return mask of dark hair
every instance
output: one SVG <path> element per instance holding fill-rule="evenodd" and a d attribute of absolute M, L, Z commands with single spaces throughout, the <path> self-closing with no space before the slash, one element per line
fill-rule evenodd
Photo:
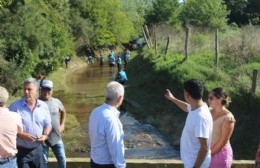
<path fill-rule="evenodd" d="M 214 96 L 218 99 L 221 98 L 223 99 L 221 103 L 223 105 L 227 107 L 231 101 L 230 96 L 229 98 L 226 92 L 223 88 L 219 87 L 217 88 L 215 88 L 211 91 Z"/>
<path fill-rule="evenodd" d="M 184 83 L 184 90 L 188 92 L 192 98 L 197 100 L 202 98 L 204 90 L 204 88 L 203 84 L 199 81 L 195 79 L 191 79 L 185 82 Z"/>

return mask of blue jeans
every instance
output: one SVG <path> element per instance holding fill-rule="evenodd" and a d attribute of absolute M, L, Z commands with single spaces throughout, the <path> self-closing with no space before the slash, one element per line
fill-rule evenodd
<path fill-rule="evenodd" d="M 2 165 L 0 163 L 0 168 L 17 168 L 17 159 L 13 159 L 8 162 Z"/>
<path fill-rule="evenodd" d="M 52 150 L 56 158 L 58 163 L 58 167 L 61 168 L 66 168 L 66 158 L 65 154 L 64 145 L 61 139 L 56 145 L 52 146 L 50 146 L 50 147 Z M 43 145 L 43 150 L 44 160 L 45 168 L 48 168 L 48 159 L 49 151 L 49 146 L 45 145 Z"/>
<path fill-rule="evenodd" d="M 37 147 L 33 148 L 30 149 L 19 146 L 17 147 L 18 151 L 17 156 L 17 160 L 18 168 L 42 168 L 44 167 L 43 158 L 43 154 L 42 156 L 43 150 L 42 145 L 38 145 Z"/>

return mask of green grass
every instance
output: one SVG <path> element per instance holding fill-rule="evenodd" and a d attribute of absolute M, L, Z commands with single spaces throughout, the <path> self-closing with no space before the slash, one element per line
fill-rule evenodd
<path fill-rule="evenodd" d="M 243 67 L 227 68 L 228 62 L 219 67 L 217 71 L 214 68 L 214 53 L 206 52 L 190 54 L 189 60 L 185 61 L 183 54 L 168 53 L 167 56 L 157 55 L 152 51 L 145 49 L 140 51 L 136 56 L 132 58 L 126 70 L 129 78 L 129 82 L 126 88 L 126 105 L 128 110 L 135 115 L 135 117 L 143 121 L 154 125 L 171 138 L 173 145 L 178 145 L 181 133 L 185 120 L 185 114 L 181 112 L 177 107 L 165 100 L 164 95 L 166 88 L 169 88 L 178 98 L 183 99 L 183 82 L 191 78 L 195 78 L 201 80 L 205 85 L 205 93 L 204 100 L 207 100 L 207 93 L 212 89 L 216 87 L 224 87 L 229 93 L 233 100 L 229 109 L 233 112 L 237 121 L 234 133 L 231 140 L 234 151 L 234 159 L 254 159 L 255 149 L 257 147 L 259 138 L 259 118 L 260 100 L 259 87 L 255 96 L 250 95 L 251 79 L 250 74 L 254 68 L 260 69 L 259 63 L 248 63 L 243 65 Z M 228 63 L 232 66 L 233 62 Z"/>

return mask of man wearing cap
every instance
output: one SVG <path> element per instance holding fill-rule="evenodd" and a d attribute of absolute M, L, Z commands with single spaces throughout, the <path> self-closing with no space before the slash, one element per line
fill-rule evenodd
<path fill-rule="evenodd" d="M 51 130 L 51 120 L 49 111 L 48 107 L 45 102 L 37 99 L 38 95 L 39 83 L 35 78 L 29 78 L 24 81 L 23 89 L 24 93 L 23 98 L 14 102 L 9 108 L 10 111 L 16 112 L 20 115 L 22 119 L 23 129 L 24 133 L 18 133 L 17 144 L 18 153 L 17 154 L 17 158 L 18 168 L 26 168 L 33 167 L 42 168 L 44 167 L 43 160 L 43 152 L 42 145 L 46 139 L 48 139 L 49 134 Z"/>
<path fill-rule="evenodd" d="M 43 80 L 41 88 L 41 92 L 40 99 L 47 103 L 51 115 L 52 125 L 52 129 L 48 139 L 43 146 L 44 156 L 45 168 L 49 167 L 48 166 L 48 156 L 49 148 L 50 146 L 58 162 L 58 167 L 61 168 L 66 168 L 66 159 L 64 147 L 63 142 L 61 136 L 61 134 L 64 130 L 65 125 L 66 113 L 65 109 L 62 103 L 59 99 L 52 97 L 53 91 L 53 82 L 49 80 Z"/>
<path fill-rule="evenodd" d="M 22 127 L 22 123 L 20 115 L 16 113 L 11 113 L 7 107 L 6 109 L 6 104 L 8 100 L 9 96 L 8 92 L 5 88 L 0 86 L 0 138 L 0 168 L 17 168 L 16 157 L 17 152 L 16 143 L 17 133 L 21 133 L 23 128 Z"/>

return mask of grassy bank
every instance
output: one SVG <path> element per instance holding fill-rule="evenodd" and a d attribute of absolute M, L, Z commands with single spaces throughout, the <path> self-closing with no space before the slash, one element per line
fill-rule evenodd
<path fill-rule="evenodd" d="M 186 117 L 185 113 L 182 113 L 177 107 L 165 100 L 164 95 L 165 89 L 169 88 L 178 98 L 183 99 L 183 92 L 182 83 L 186 80 L 193 78 L 199 79 L 204 83 L 206 88 L 204 100 L 207 100 L 207 95 L 209 91 L 215 87 L 223 87 L 227 89 L 232 99 L 232 103 L 229 108 L 233 113 L 237 121 L 234 133 L 231 140 L 234 151 L 234 159 L 254 159 L 255 154 L 259 138 L 259 119 L 260 99 L 259 88 L 256 95 L 252 96 L 244 86 L 248 86 L 250 75 L 246 79 L 239 79 L 239 75 L 233 76 L 246 69 L 248 70 L 252 68 L 260 68 L 260 64 L 256 63 L 248 64 L 242 67 L 229 69 L 223 64 L 216 72 L 214 69 L 214 54 L 208 52 L 191 55 L 188 61 L 183 61 L 183 54 L 170 53 L 166 56 L 158 56 L 146 49 L 144 51 L 140 51 L 138 55 L 132 59 L 126 71 L 129 77 L 129 82 L 126 89 L 127 102 L 131 102 L 130 104 L 126 103 L 128 110 L 134 113 L 135 117 L 142 120 L 147 123 L 151 123 L 160 129 L 164 133 L 170 137 L 173 145 L 179 145 L 179 141 Z"/>

